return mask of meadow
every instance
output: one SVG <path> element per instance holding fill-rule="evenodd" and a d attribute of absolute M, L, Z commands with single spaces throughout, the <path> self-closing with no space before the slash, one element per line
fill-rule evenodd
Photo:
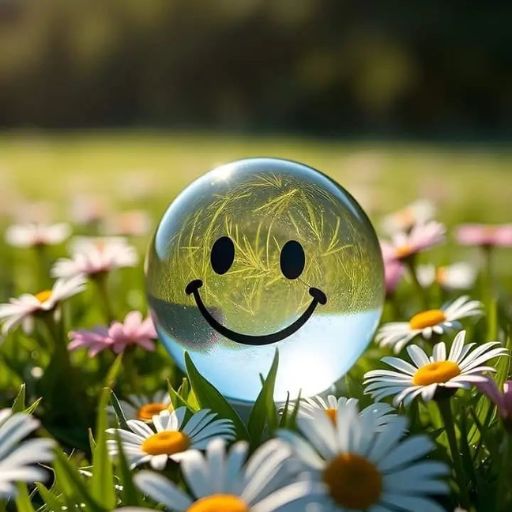
<path fill-rule="evenodd" d="M 0 303 L 31 293 L 19 309 L 0 308 L 3 331 L 0 343 L 0 511 L 90 510 L 99 512 L 132 507 L 193 512 L 356 511 L 384 512 L 461 510 L 506 512 L 512 509 L 512 413 L 511 388 L 499 393 L 511 374 L 507 349 L 511 349 L 512 305 L 511 227 L 499 238 L 494 228 L 479 232 L 480 239 L 460 243 L 456 228 L 467 223 L 510 224 L 510 178 L 512 151 L 501 144 L 326 140 L 303 137 L 106 131 L 66 133 L 11 132 L 0 135 Z M 389 241 L 386 270 L 397 273 L 388 288 L 381 329 L 357 364 L 333 389 L 334 398 L 305 401 L 291 396 L 285 405 L 273 403 L 273 388 L 279 367 L 277 355 L 252 410 L 243 419 L 188 360 L 186 374 L 180 371 L 157 340 L 147 317 L 143 261 L 152 234 L 168 203 L 190 182 L 218 164 L 249 156 L 274 156 L 303 162 L 328 174 L 346 188 L 366 210 L 381 239 Z M 12 225 L 64 223 L 73 231 L 54 240 L 16 243 Z M 389 214 L 421 198 L 433 206 L 426 219 L 412 209 L 394 218 L 403 223 L 400 241 L 383 223 Z M 467 264 L 465 283 L 450 284 L 441 270 L 461 261 Z M 172 445 L 155 445 L 161 430 L 174 433 Z M 58 298 L 55 278 L 76 280 Z M 417 393 L 396 399 L 404 382 L 414 385 Z M 214 438 L 249 443 L 228 449 Z M 377 441 L 388 448 L 388 459 L 375 453 Z M 424 264 L 433 266 L 430 281 L 419 272 Z M 406 376 L 368 373 L 383 370 L 405 371 Z M 257 463 L 242 464 L 246 448 Z M 106 236 L 124 236 L 110 247 Z M 493 373 L 497 388 L 482 377 Z M 213 476 L 217 469 L 225 478 L 220 484 Z M 420 371 L 432 363 L 433 376 Z M 72 245 L 75 237 L 82 237 L 82 245 Z M 19 321 L 7 326 L 14 313 Z M 58 258 L 71 259 L 57 267 Z M 391 322 L 402 322 L 399 332 Z M 426 361 L 419 350 L 434 358 Z"/>

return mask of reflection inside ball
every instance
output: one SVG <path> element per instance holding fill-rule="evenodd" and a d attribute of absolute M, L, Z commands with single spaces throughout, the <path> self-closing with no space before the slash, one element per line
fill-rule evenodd
<path fill-rule="evenodd" d="M 248 159 L 225 165 L 207 173 L 183 191 L 169 207 L 158 226 L 147 259 L 147 285 L 150 305 L 160 336 L 169 352 L 183 368 L 184 350 L 188 352 L 201 373 L 228 398 L 253 402 L 261 387 L 260 374 L 267 374 L 277 347 L 280 358 L 275 400 L 285 400 L 288 392 L 294 397 L 302 389 L 302 397 L 322 392 L 348 371 L 368 344 L 379 319 L 383 301 L 383 269 L 378 242 L 366 215 L 347 192 L 323 174 L 302 164 L 276 159 Z"/>

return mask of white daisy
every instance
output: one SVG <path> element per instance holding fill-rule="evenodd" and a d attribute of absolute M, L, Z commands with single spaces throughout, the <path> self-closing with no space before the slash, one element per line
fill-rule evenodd
<path fill-rule="evenodd" d="M 30 224 L 17 224 L 8 227 L 5 234 L 5 238 L 7 243 L 13 246 L 20 247 L 30 247 L 59 244 L 68 238 L 71 233 L 70 225 L 65 223 L 51 224 L 28 223 Z"/>
<path fill-rule="evenodd" d="M 321 410 L 314 411 L 312 417 L 298 417 L 298 427 L 302 435 L 282 430 L 279 436 L 290 444 L 295 454 L 309 470 L 313 479 L 324 484 L 324 494 L 317 501 L 321 512 L 348 511 L 390 512 L 398 510 L 429 512 L 443 512 L 443 508 L 429 498 L 429 494 L 447 493 L 448 486 L 438 478 L 447 474 L 449 469 L 443 464 L 422 459 L 435 447 L 427 436 L 413 436 L 403 440 L 407 425 L 406 418 L 400 417 L 377 432 L 375 418 L 371 415 L 361 416 L 355 401 L 347 401 L 338 409 L 338 421 L 335 426 Z"/>
<path fill-rule="evenodd" d="M 34 464 L 49 462 L 53 459 L 53 441 L 49 439 L 36 439 L 24 440 L 24 438 L 39 427 L 39 422 L 29 415 L 21 413 L 12 414 L 11 409 L 2 409 L 0 413 L 0 498 L 10 498 L 16 495 L 16 482 L 22 482 L 31 483 L 44 480 L 48 473 Z"/>
<path fill-rule="evenodd" d="M 420 347 L 413 345 L 406 349 L 413 364 L 395 357 L 386 357 L 381 360 L 399 371 L 383 370 L 373 370 L 365 374 L 366 393 L 370 393 L 374 399 L 378 401 L 387 396 L 396 395 L 393 401 L 396 406 L 402 402 L 406 405 L 419 395 L 426 401 L 431 400 L 439 387 L 455 390 L 459 388 L 468 388 L 471 384 L 488 380 L 481 373 L 488 371 L 492 372 L 496 370 L 489 366 L 482 366 L 486 361 L 508 353 L 506 349 L 499 346 L 500 342 L 489 342 L 478 346 L 474 343 L 464 345 L 465 331 L 461 331 L 456 335 L 447 358 L 446 344 L 442 342 L 436 344 L 433 348 L 433 355 L 429 358 Z"/>
<path fill-rule="evenodd" d="M 353 402 L 358 403 L 357 399 L 351 398 L 341 397 L 337 399 L 334 395 L 329 395 L 326 402 L 321 396 L 303 399 L 299 411 L 299 417 L 315 417 L 316 412 L 319 410 L 323 411 L 334 424 L 337 424 L 338 418 L 338 413 L 349 402 Z M 397 418 L 397 414 L 390 414 L 395 410 L 386 403 L 375 403 L 361 410 L 360 414 L 364 417 L 368 415 L 372 415 L 376 423 L 377 429 L 380 429 Z"/>
<path fill-rule="evenodd" d="M 2 329 L 4 335 L 21 323 L 24 331 L 28 333 L 32 331 L 34 318 L 36 315 L 48 312 L 58 312 L 57 306 L 63 301 L 79 293 L 85 289 L 85 279 L 81 276 L 76 276 L 69 279 L 57 279 L 51 290 L 44 290 L 34 294 L 23 294 L 18 298 L 11 298 L 9 303 L 0 304 L 0 320 L 3 324 Z"/>
<path fill-rule="evenodd" d="M 171 410 L 171 400 L 168 392 L 166 391 L 159 390 L 150 397 L 139 395 L 129 395 L 126 400 L 119 400 L 119 404 L 126 419 L 134 419 L 142 421 L 151 422 L 154 415 L 158 415 L 162 410 Z M 110 415 L 115 415 L 115 410 L 111 405 L 107 409 Z"/>
<path fill-rule="evenodd" d="M 422 311 L 414 315 L 406 322 L 393 322 L 385 324 L 380 328 L 376 336 L 376 342 L 382 346 L 389 346 L 394 348 L 395 353 L 397 353 L 416 336 L 420 335 L 425 339 L 430 339 L 434 333 L 440 335 L 451 329 L 457 329 L 462 327 L 459 319 L 482 315 L 482 306 L 481 302 L 475 300 L 471 300 L 466 296 L 461 296 L 452 302 L 444 305 L 439 309 L 434 309 Z"/>
<path fill-rule="evenodd" d="M 397 232 L 408 232 L 414 225 L 426 223 L 434 218 L 436 211 L 435 207 L 429 200 L 420 199 L 399 210 L 385 216 L 382 221 L 382 229 L 391 235 Z"/>
<path fill-rule="evenodd" d="M 156 432 L 144 421 L 136 420 L 127 420 L 130 431 L 122 429 L 108 429 L 107 432 L 114 435 L 119 434 L 124 451 L 132 468 L 140 464 L 149 463 L 154 469 L 161 470 L 166 466 L 168 459 L 178 462 L 185 459 L 193 449 L 204 449 L 211 438 L 219 437 L 229 440 L 234 438 L 234 430 L 232 422 L 226 419 L 215 419 L 216 414 L 207 409 L 202 410 L 194 414 L 185 422 L 185 416 L 187 412 L 186 407 L 181 407 L 173 411 L 164 410 L 158 415 L 154 415 L 152 419 Z M 114 457 L 118 452 L 117 438 L 108 440 L 109 453 Z"/>
<path fill-rule="evenodd" d="M 259 447 L 247 462 L 248 444 L 242 441 L 235 444 L 227 452 L 224 441 L 217 439 L 208 444 L 205 455 L 197 451 L 191 451 L 190 456 L 181 463 L 182 473 L 192 493 L 187 494 L 175 484 L 158 474 L 143 470 L 135 476 L 135 482 L 142 491 L 169 510 L 180 512 L 275 512 L 292 503 L 305 497 L 313 491 L 314 487 L 311 483 L 304 481 L 293 482 L 294 474 L 286 470 L 290 455 L 290 448 L 278 440 L 271 440 Z"/>
<path fill-rule="evenodd" d="M 460 290 L 469 289 L 474 285 L 477 275 L 477 269 L 469 263 L 465 262 L 460 262 L 449 265 L 437 267 L 431 264 L 419 265 L 417 268 L 417 276 L 420 283 L 423 287 L 428 287 L 435 283 L 439 284 L 443 288 L 449 290 Z"/>
<path fill-rule="evenodd" d="M 52 275 L 56 277 L 72 277 L 80 274 L 84 275 L 91 276 L 110 271 L 117 268 L 135 266 L 138 261 L 138 257 L 134 247 L 128 244 L 124 238 L 119 237 L 97 238 L 80 237 L 74 240 L 71 251 L 73 257 L 59 259 L 52 268 Z"/>

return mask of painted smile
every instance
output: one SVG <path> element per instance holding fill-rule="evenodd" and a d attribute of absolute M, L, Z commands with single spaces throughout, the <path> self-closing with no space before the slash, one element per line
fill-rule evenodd
<path fill-rule="evenodd" d="M 197 306 L 207 323 L 220 334 L 238 343 L 249 345 L 265 345 L 274 343 L 282 340 L 293 334 L 301 328 L 309 319 L 315 310 L 318 304 L 325 305 L 327 301 L 326 295 L 320 290 L 313 287 L 309 288 L 309 292 L 312 297 L 312 300 L 308 307 L 297 320 L 283 329 L 274 333 L 258 336 L 239 333 L 232 330 L 219 323 L 209 312 L 202 300 L 199 291 L 203 284 L 199 278 L 190 282 L 185 289 L 187 295 L 193 294 Z"/>

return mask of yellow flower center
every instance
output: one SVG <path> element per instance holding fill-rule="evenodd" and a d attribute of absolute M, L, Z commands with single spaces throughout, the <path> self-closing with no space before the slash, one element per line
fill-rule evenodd
<path fill-rule="evenodd" d="M 395 257 L 398 259 L 404 259 L 410 256 L 414 253 L 414 251 L 412 247 L 408 245 L 404 245 L 395 248 Z"/>
<path fill-rule="evenodd" d="M 337 409 L 333 408 L 327 408 L 325 411 L 326 414 L 333 424 L 336 425 L 337 421 Z"/>
<path fill-rule="evenodd" d="M 445 267 L 438 267 L 436 270 L 436 276 L 435 278 L 437 283 L 443 284 L 446 278 L 447 272 Z"/>
<path fill-rule="evenodd" d="M 217 494 L 205 497 L 204 497 L 195 502 L 188 508 L 186 512 L 249 512 L 249 507 L 242 499 L 237 496 L 226 494 Z"/>
<path fill-rule="evenodd" d="M 436 383 L 444 383 L 457 376 L 461 373 L 459 366 L 455 362 L 449 361 L 443 361 L 439 362 L 435 362 L 427 364 L 417 370 L 412 379 L 414 385 L 425 386 Z"/>
<path fill-rule="evenodd" d="M 336 503 L 349 509 L 363 510 L 368 508 L 378 502 L 382 492 L 382 476 L 374 464 L 358 454 L 350 453 L 344 453 L 331 460 L 324 471 L 323 478 L 328 487 L 330 495 Z"/>
<path fill-rule="evenodd" d="M 51 296 L 52 295 L 52 291 L 50 290 L 44 290 L 35 294 L 36 299 L 41 303 L 43 303 L 48 300 Z"/>
<path fill-rule="evenodd" d="M 431 327 L 439 324 L 445 321 L 446 319 L 445 313 L 439 309 L 433 309 L 418 313 L 412 317 L 409 321 L 410 327 L 413 329 L 423 329 L 427 327 Z"/>
<path fill-rule="evenodd" d="M 169 408 L 169 404 L 159 403 L 150 403 L 142 405 L 138 410 L 137 413 L 137 419 L 144 421 L 150 421 L 154 415 L 158 415 L 162 411 Z"/>
<path fill-rule="evenodd" d="M 144 452 L 151 455 L 160 455 L 164 454 L 171 455 L 187 450 L 190 445 L 190 439 L 186 434 L 176 431 L 163 431 L 152 435 L 143 442 L 141 447 Z"/>

